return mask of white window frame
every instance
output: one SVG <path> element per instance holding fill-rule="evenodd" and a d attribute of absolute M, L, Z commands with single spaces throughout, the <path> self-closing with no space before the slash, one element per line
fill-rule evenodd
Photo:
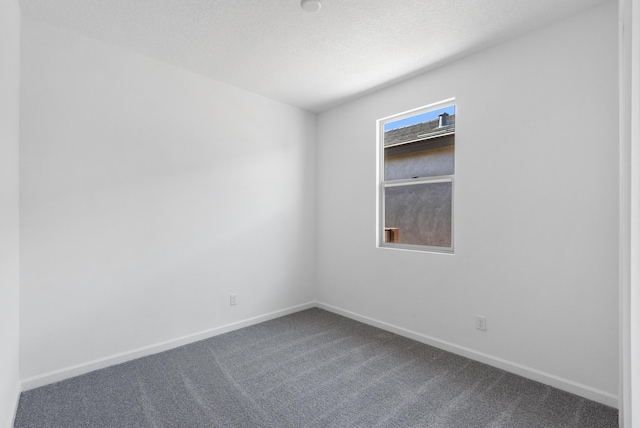
<path fill-rule="evenodd" d="M 376 199 L 377 205 L 376 248 L 382 248 L 448 254 L 454 254 L 455 234 L 455 169 L 453 175 L 448 175 L 428 177 L 421 177 L 410 179 L 384 180 L 385 157 L 384 152 L 384 127 L 386 123 L 397 121 L 423 113 L 452 106 L 456 106 L 456 125 L 457 121 L 458 109 L 454 97 L 379 119 L 376 122 L 377 128 L 376 132 L 377 152 L 377 180 Z M 432 184 L 450 182 L 452 187 L 451 228 L 451 247 L 446 247 L 385 242 L 385 188 L 421 184 Z M 456 149 L 454 143 L 454 166 Z"/>

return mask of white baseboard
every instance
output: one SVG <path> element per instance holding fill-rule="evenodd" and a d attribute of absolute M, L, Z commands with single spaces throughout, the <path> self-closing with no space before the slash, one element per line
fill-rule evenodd
<path fill-rule="evenodd" d="M 397 326 L 320 302 L 316 302 L 319 308 L 359 321 L 438 348 L 490 365 L 526 378 L 546 384 L 567 392 L 619 409 L 619 399 L 617 395 L 532 368 L 483 353 Z"/>
<path fill-rule="evenodd" d="M 317 306 L 314 301 L 288 308 L 217 327 L 160 343 L 117 354 L 85 363 L 49 372 L 22 380 L 22 391 L 28 390 L 63 380 L 117 364 L 165 351 L 235 330 Z"/>
<path fill-rule="evenodd" d="M 510 372 L 612 407 L 619 408 L 619 399 L 617 395 L 532 368 L 483 353 L 372 318 L 321 302 L 310 302 L 303 304 L 221 326 L 197 333 L 85 363 L 27 378 L 22 381 L 22 391 L 28 390 L 138 358 L 154 354 L 252 325 L 310 308 L 317 307 L 412 339 Z M 19 395 L 18 391 L 15 404 L 17 410 Z"/>

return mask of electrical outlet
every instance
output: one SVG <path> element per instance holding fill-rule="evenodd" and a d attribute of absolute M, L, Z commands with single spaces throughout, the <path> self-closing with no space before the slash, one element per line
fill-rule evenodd
<path fill-rule="evenodd" d="M 477 329 L 482 331 L 486 331 L 486 317 L 484 316 L 476 316 L 476 327 Z"/>
<path fill-rule="evenodd" d="M 237 295 L 235 294 L 230 294 L 230 306 L 238 305 L 237 304 Z"/>

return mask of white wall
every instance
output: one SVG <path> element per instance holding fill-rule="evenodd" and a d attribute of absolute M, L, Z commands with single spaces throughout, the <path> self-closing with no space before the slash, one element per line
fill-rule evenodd
<path fill-rule="evenodd" d="M 620 393 L 622 397 L 620 405 L 620 427 L 640 427 L 640 351 L 640 2 L 633 0 L 619 0 L 620 24 L 620 138 L 621 142 L 620 159 L 620 193 L 621 197 L 620 228 L 620 297 L 621 378 Z"/>
<path fill-rule="evenodd" d="M 26 19 L 23 23 L 22 80 L 21 212 L 22 228 L 21 371 L 28 386 L 36 386 L 38 377 L 49 379 L 59 370 L 73 375 L 77 365 L 95 369 L 95 362 L 145 347 L 313 301 L 315 246 L 315 116 L 311 114 L 59 28 Z M 229 307 L 229 293 L 237 293 L 239 305 Z"/>
<path fill-rule="evenodd" d="M 20 389 L 19 368 L 19 230 L 19 183 L 18 179 L 19 147 L 20 74 L 20 10 L 16 0 L 1 0 L 0 5 L 0 426 L 11 426 Z"/>
<path fill-rule="evenodd" d="M 425 339 L 615 406 L 618 384 L 618 167 L 617 4 L 613 0 L 597 8 L 321 114 L 318 123 L 318 300 L 337 309 L 411 331 Z M 457 98 L 455 210 L 455 256 L 375 248 L 376 214 L 376 119 L 451 97 Z M 475 329 L 475 314 L 487 316 L 487 332 Z"/>

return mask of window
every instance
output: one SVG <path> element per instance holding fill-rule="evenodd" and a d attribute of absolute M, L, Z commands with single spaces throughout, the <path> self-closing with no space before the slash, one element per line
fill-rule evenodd
<path fill-rule="evenodd" d="M 455 127 L 456 119 L 454 99 L 378 120 L 379 170 L 379 200 L 378 246 L 444 252 L 453 252 L 453 198 L 455 163 Z"/>

